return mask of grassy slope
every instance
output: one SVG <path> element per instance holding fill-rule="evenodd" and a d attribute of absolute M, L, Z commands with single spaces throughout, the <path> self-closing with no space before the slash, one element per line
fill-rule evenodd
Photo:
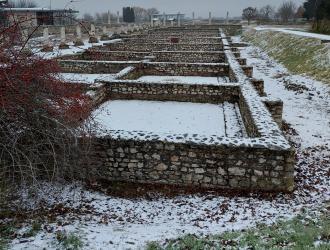
<path fill-rule="evenodd" d="M 322 45 L 318 39 L 302 37 L 280 32 L 270 31 L 262 31 L 248 30 L 243 35 L 243 40 L 252 43 L 252 44 L 261 48 L 266 51 L 269 55 L 280 62 L 290 70 L 291 72 L 299 74 L 305 74 L 323 82 L 330 84 L 330 45 L 323 44 Z"/>
<path fill-rule="evenodd" d="M 183 250 L 226 249 L 289 249 L 299 250 L 304 249 L 330 250 L 330 218 L 328 213 L 318 217 L 300 216 L 288 221 L 279 222 L 271 226 L 264 225 L 260 225 L 253 229 L 240 232 L 230 232 L 215 236 L 210 236 L 206 238 L 200 238 L 190 235 L 171 241 L 164 247 L 161 246 L 157 243 L 150 243 L 147 248 L 147 250 L 159 250 L 163 249 L 168 250 Z"/>

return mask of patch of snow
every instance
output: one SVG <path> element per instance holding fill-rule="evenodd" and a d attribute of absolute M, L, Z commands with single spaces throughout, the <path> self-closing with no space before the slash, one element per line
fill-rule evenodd
<path fill-rule="evenodd" d="M 319 145 L 330 145 L 330 87 L 323 83 L 304 76 L 291 74 L 284 66 L 278 63 L 258 48 L 250 46 L 241 51 L 242 56 L 247 58 L 248 64 L 254 67 L 254 78 L 263 79 L 265 83 L 265 91 L 270 97 L 281 99 L 284 103 L 284 119 L 294 127 L 301 137 L 302 143 L 304 147 L 309 147 Z M 295 86 L 297 89 L 290 89 L 290 86 Z"/>
<path fill-rule="evenodd" d="M 102 105 L 99 109 L 95 111 L 95 120 L 101 125 L 102 133 L 106 134 L 110 131 L 117 130 L 128 132 L 140 131 L 151 132 L 155 134 L 198 134 L 207 137 L 213 135 L 222 136 L 226 136 L 226 127 L 230 135 L 237 134 L 241 129 L 239 122 L 238 123 L 234 104 L 226 103 L 223 105 L 190 103 L 174 102 L 142 101 L 137 101 L 119 100 L 117 101 L 110 101 Z M 226 120 L 226 125 L 224 118 L 224 110 L 223 106 L 225 106 L 226 116 L 232 118 Z M 235 132 L 230 132 L 231 128 Z"/>
<path fill-rule="evenodd" d="M 313 33 L 303 31 L 293 30 L 288 28 L 284 28 L 266 27 L 255 27 L 254 29 L 259 31 L 266 30 L 281 32 L 295 35 L 319 39 L 322 40 L 329 40 L 330 42 L 330 35 L 326 35 Z"/>
<path fill-rule="evenodd" d="M 54 51 L 52 52 L 41 52 L 41 49 L 36 49 L 38 48 L 33 49 L 33 53 L 34 52 L 39 56 L 43 58 L 48 59 L 59 57 L 67 55 L 72 55 L 74 54 L 83 52 L 88 49 L 94 47 L 102 46 L 105 43 L 116 43 L 122 41 L 121 39 L 112 39 L 114 40 L 106 41 L 99 41 L 98 43 L 94 43 L 92 44 L 87 41 L 89 40 L 84 40 L 84 45 L 82 46 L 75 47 L 73 44 L 73 42 L 67 44 L 70 46 L 69 49 L 65 49 L 61 50 L 57 47 L 54 47 Z"/>
<path fill-rule="evenodd" d="M 131 66 L 129 66 L 125 68 L 124 69 L 117 73 L 115 78 L 118 79 L 119 79 L 129 74 L 129 73 L 134 71 L 135 69 L 135 67 Z"/>
<path fill-rule="evenodd" d="M 95 82 L 97 80 L 108 81 L 115 78 L 118 75 L 114 74 L 92 74 L 74 73 L 61 73 L 60 72 L 59 77 L 65 81 L 68 81 L 78 83 L 82 83 L 91 84 Z"/>
<path fill-rule="evenodd" d="M 146 75 L 139 78 L 138 81 L 142 82 L 157 83 L 174 83 L 195 84 L 201 84 L 218 85 L 221 83 L 226 83 L 230 82 L 229 77 L 209 77 L 189 76 L 156 76 Z"/>

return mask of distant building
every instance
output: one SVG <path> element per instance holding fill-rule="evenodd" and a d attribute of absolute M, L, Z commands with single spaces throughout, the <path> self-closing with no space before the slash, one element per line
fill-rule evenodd
<path fill-rule="evenodd" d="M 151 17 L 153 20 L 164 20 L 164 17 L 166 21 L 177 21 L 180 17 L 180 20 L 183 20 L 185 18 L 185 14 L 181 14 L 177 13 L 178 14 L 152 14 Z"/>
<path fill-rule="evenodd" d="M 123 10 L 123 21 L 129 23 L 134 23 L 135 21 L 135 16 L 134 9 L 130 7 L 124 7 Z"/>
<path fill-rule="evenodd" d="M 8 8 L 0 6 L 0 24 L 8 26 L 16 22 L 20 22 L 24 26 L 29 27 L 33 27 L 41 25 L 64 25 L 73 24 L 74 22 L 73 17 L 80 12 L 69 9 L 58 9 L 36 8 Z"/>

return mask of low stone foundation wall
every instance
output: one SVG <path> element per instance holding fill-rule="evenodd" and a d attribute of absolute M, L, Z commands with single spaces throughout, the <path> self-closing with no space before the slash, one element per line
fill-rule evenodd
<path fill-rule="evenodd" d="M 253 67 L 244 65 L 242 65 L 242 69 L 246 75 L 247 77 L 252 78 L 253 76 Z"/>
<path fill-rule="evenodd" d="M 133 100 L 166 101 L 174 101 L 200 103 L 210 103 L 217 104 L 225 102 L 225 101 L 234 103 L 238 101 L 240 94 L 240 90 L 239 85 L 204 85 L 192 84 L 194 85 L 180 84 L 175 84 L 145 83 L 129 81 L 113 81 L 109 83 L 104 82 L 103 90 L 106 94 L 106 100 L 116 100 L 120 99 Z"/>
<path fill-rule="evenodd" d="M 62 72 L 67 73 L 79 73 L 98 74 L 105 73 L 103 74 L 108 74 L 117 73 L 129 66 L 137 65 L 141 62 L 128 62 L 122 61 L 124 62 L 102 61 L 96 61 L 74 60 L 58 60 L 58 63 L 60 67 Z"/>
<path fill-rule="evenodd" d="M 198 51 L 176 52 L 167 52 L 163 51 L 165 52 L 153 52 L 152 54 L 154 57 L 153 61 L 164 62 L 179 62 L 200 63 L 221 63 L 225 62 L 225 54 L 222 52 L 214 52 L 204 51 L 198 52 Z"/>
<path fill-rule="evenodd" d="M 274 121 L 278 124 L 280 128 L 282 128 L 283 122 L 283 101 L 279 99 L 274 99 L 266 97 L 263 97 L 262 100 L 271 114 Z"/>
<path fill-rule="evenodd" d="M 187 76 L 218 77 L 229 76 L 229 65 L 227 64 L 216 63 L 212 64 L 185 63 L 160 63 L 156 62 L 154 63 L 147 63 L 143 64 L 142 70 L 144 73 L 144 75 L 158 75 L 181 76 Z"/>
<path fill-rule="evenodd" d="M 290 151 L 276 151 L 263 148 L 221 146 L 186 143 L 185 144 L 156 141 L 118 140 L 112 139 L 100 138 L 93 140 L 92 145 L 93 151 L 89 154 L 90 162 L 85 166 L 88 178 L 98 178 L 110 180 L 140 183 L 148 183 L 171 184 L 187 186 L 196 186 L 209 188 L 240 189 L 270 191 L 287 191 L 291 189 L 293 184 L 292 174 L 294 165 L 292 161 L 294 152 Z"/>
<path fill-rule="evenodd" d="M 185 44 L 181 43 L 156 43 L 158 44 L 152 43 L 137 44 L 131 43 L 105 43 L 104 46 L 98 47 L 96 48 L 99 49 L 103 50 L 120 51 L 128 51 L 126 50 L 135 51 L 219 51 L 223 50 L 223 45 L 221 44 L 211 43 L 188 44 L 190 43 Z"/>
<path fill-rule="evenodd" d="M 161 62 L 176 62 L 199 63 L 221 63 L 225 62 L 225 56 L 224 52 L 220 51 L 161 51 L 145 52 L 123 51 L 107 51 L 87 50 L 86 52 L 76 55 L 63 56 L 58 58 L 64 60 L 84 60 L 119 61 L 129 61 L 133 60 L 135 61 L 148 59 L 152 61 Z M 240 59 L 243 65 L 247 64 L 245 59 Z M 239 56 L 239 53 L 236 54 Z"/>
<path fill-rule="evenodd" d="M 89 163 L 84 162 L 85 175 L 93 179 L 97 178 L 118 181 L 204 187 L 213 188 L 273 191 L 292 191 L 294 186 L 294 150 L 290 145 L 279 128 L 283 105 L 280 101 L 259 97 L 264 95 L 264 82 L 253 78 L 253 68 L 246 65 L 246 60 L 241 58 L 238 48 L 231 48 L 225 34 L 221 32 L 223 39 L 225 63 L 197 63 L 151 62 L 141 61 L 110 82 L 102 82 L 97 85 L 104 92 L 99 96 L 103 101 L 123 99 L 136 100 L 195 102 L 219 104 L 225 102 L 235 103 L 233 110 L 234 114 L 227 116 L 224 108 L 224 122 L 235 118 L 243 132 L 239 135 L 226 133 L 226 136 L 191 134 L 167 134 L 138 131 L 102 131 L 102 137 L 92 139 Z M 197 76 L 228 77 L 236 83 L 208 84 L 148 83 L 130 79 L 137 79 L 143 75 L 170 76 Z M 204 35 L 219 34 L 219 26 L 203 26 L 204 30 L 195 31 L 193 27 L 170 28 L 150 31 L 147 37 L 154 37 L 158 39 L 166 39 L 172 35 L 178 35 L 182 39 Z M 172 50 L 173 54 L 167 51 L 158 51 L 150 53 L 160 43 L 136 43 L 135 48 L 141 47 L 144 53 L 149 53 L 150 60 L 168 59 L 179 60 L 185 56 L 185 52 Z M 103 58 L 123 54 L 126 48 L 121 45 L 109 45 L 108 50 L 113 46 L 120 46 L 122 51 L 116 50 L 103 55 Z M 218 51 L 211 53 L 212 49 L 204 53 L 209 62 Z M 191 52 L 198 50 L 195 46 L 190 52 L 194 58 L 202 58 L 201 53 Z M 127 50 L 134 50 L 130 43 L 126 43 Z M 167 45 L 161 44 L 161 50 L 168 50 Z M 125 54 L 127 58 L 138 54 Z M 237 32 L 242 26 L 235 26 Z M 142 48 L 150 44 L 151 48 Z"/>
<path fill-rule="evenodd" d="M 145 62 L 147 63 L 142 63 L 138 66 L 132 71 L 125 75 L 120 78 L 122 79 L 135 80 L 139 78 L 144 75 L 167 76 L 191 76 L 214 77 L 229 77 L 229 65 L 222 63 L 210 63 L 206 64 L 202 63 L 177 63 L 163 62 L 165 63 L 159 62 Z"/>
<path fill-rule="evenodd" d="M 259 135 L 254 120 L 243 96 L 239 84 L 232 83 L 219 85 L 195 84 L 157 83 L 146 83 L 134 81 L 117 80 L 109 82 L 105 81 L 99 81 L 103 84 L 102 91 L 98 91 L 99 93 L 103 93 L 103 102 L 110 100 L 137 100 L 160 101 L 173 101 L 199 103 L 206 103 L 219 104 L 225 102 L 225 101 L 239 104 L 241 114 L 247 134 L 251 137 L 258 137 Z M 267 97 L 260 98 L 271 114 L 276 123 L 281 127 L 282 125 L 283 103 L 281 100 L 275 99 L 271 99 Z"/>
<path fill-rule="evenodd" d="M 260 96 L 266 96 L 266 94 L 264 90 L 264 81 L 262 80 L 253 78 L 251 81 L 254 87 L 257 91 Z"/>
<path fill-rule="evenodd" d="M 154 30 L 158 37 L 162 36 L 166 36 L 175 34 L 179 36 L 185 36 L 190 35 L 192 38 L 193 36 L 198 37 L 208 36 L 210 37 L 219 35 L 219 29 L 221 29 L 229 36 L 234 36 L 242 34 L 242 25 L 238 24 L 223 24 L 205 25 L 201 25 L 195 24 L 197 25 L 191 25 L 183 27 L 175 27 L 159 28 Z"/>
<path fill-rule="evenodd" d="M 171 37 L 175 37 L 174 35 L 170 35 L 170 36 L 166 38 L 162 38 L 151 36 L 141 36 L 138 38 L 127 38 L 121 39 L 125 42 L 138 44 L 143 43 L 141 44 L 147 43 L 162 44 L 171 42 Z M 211 43 L 222 44 L 222 41 L 220 37 L 212 36 L 214 37 L 202 37 L 188 36 L 189 35 L 182 37 L 179 38 L 179 43 L 188 44 L 192 44 Z"/>

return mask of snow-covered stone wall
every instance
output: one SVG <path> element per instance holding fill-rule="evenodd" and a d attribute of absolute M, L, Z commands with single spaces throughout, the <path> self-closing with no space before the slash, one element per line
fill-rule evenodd
<path fill-rule="evenodd" d="M 235 105 L 235 111 L 239 116 L 238 122 L 244 130 L 239 136 L 232 133 L 221 135 L 208 135 L 182 133 L 158 134 L 143 128 L 144 131 L 124 131 L 111 128 L 92 140 L 89 162 L 84 162 L 85 176 L 125 182 L 150 183 L 218 188 L 271 191 L 292 191 L 294 186 L 294 170 L 295 152 L 283 135 L 281 128 L 283 103 L 279 100 L 273 100 L 265 97 L 263 80 L 253 79 L 253 68 L 246 65 L 246 60 L 240 57 L 239 49 L 231 47 L 225 35 L 218 30 L 214 35 L 222 38 L 223 49 L 220 54 L 224 57 L 226 63 L 194 63 L 170 62 L 170 58 L 177 61 L 187 53 L 191 53 L 191 61 L 194 56 L 198 58 L 202 52 L 180 51 L 156 51 L 150 60 L 168 59 L 167 62 L 152 62 L 148 61 L 132 62 L 119 62 L 130 67 L 114 79 L 107 81 L 99 81 L 97 93 L 102 93 L 103 101 L 117 100 L 169 101 L 220 104 L 227 102 Z M 103 60 L 124 54 L 124 58 L 128 59 L 144 55 L 154 49 L 168 50 L 166 43 L 138 43 L 132 47 L 130 43 L 122 42 L 113 52 L 110 46 L 105 46 L 101 52 L 99 47 L 92 50 L 100 54 L 104 51 Z M 139 80 L 140 76 L 148 76 L 152 79 L 158 76 L 194 77 L 216 77 L 218 81 L 211 83 L 176 82 L 172 77 L 166 82 L 154 82 Z M 159 35 L 159 39 L 165 38 L 170 34 L 177 35 L 183 39 L 192 32 L 185 28 L 175 28 L 166 30 L 152 31 L 148 34 L 148 38 Z M 214 30 L 208 26 L 207 31 L 193 31 L 193 35 L 214 34 Z M 219 80 L 222 76 L 228 79 L 233 83 L 223 83 Z M 210 43 L 205 53 L 218 53 L 209 49 Z M 141 48 L 141 54 L 134 52 L 137 48 Z M 91 57 L 84 62 L 93 62 Z M 107 61 L 94 61 L 98 63 L 104 63 Z M 152 48 L 142 48 L 148 45 Z M 107 62 L 110 68 L 112 62 Z M 230 127 L 225 129 L 230 132 Z"/>
<path fill-rule="evenodd" d="M 184 44 L 189 43 L 195 44 L 204 43 L 222 43 L 222 41 L 220 37 L 216 37 L 216 33 L 210 35 L 213 35 L 209 37 L 205 36 L 197 37 L 195 35 L 191 36 L 180 36 L 179 42 Z M 121 39 L 125 42 L 132 43 L 160 43 L 167 43 L 171 41 L 171 37 L 175 37 L 173 35 L 168 37 L 162 35 L 161 39 L 159 36 L 140 36 L 139 38 L 133 37 L 135 38 L 127 38 Z"/>
<path fill-rule="evenodd" d="M 138 61 L 121 61 L 123 62 L 115 61 L 101 61 L 73 60 L 58 60 L 58 63 L 63 73 L 78 73 L 95 74 L 99 74 L 101 73 L 106 74 L 117 73 L 126 68 L 129 66 L 135 65 L 139 65 L 141 63 Z"/>
<path fill-rule="evenodd" d="M 223 51 L 157 51 L 147 52 L 125 51 L 107 51 L 97 50 L 88 50 L 83 53 L 74 55 L 64 56 L 58 59 L 69 60 L 90 60 L 113 61 L 132 61 L 150 59 L 148 60 L 159 62 L 170 62 L 207 63 L 220 63 L 225 61 L 225 55 Z M 241 59 L 242 65 L 246 64 L 246 60 Z M 241 55 L 239 53 L 235 53 L 235 56 L 239 57 Z"/>
<path fill-rule="evenodd" d="M 178 84 L 172 83 L 168 84 L 139 82 L 133 81 L 123 80 L 121 81 L 117 81 L 105 82 L 103 89 L 107 96 L 107 100 L 116 100 L 120 99 L 133 100 L 145 100 L 168 101 L 193 102 L 194 103 L 211 103 L 218 104 L 226 101 L 231 102 L 238 102 L 240 94 L 240 89 L 238 84 L 224 84 L 220 85 L 200 84 Z"/>
<path fill-rule="evenodd" d="M 248 144 L 243 147 L 239 147 L 232 145 L 208 145 L 201 143 L 174 143 L 163 141 L 151 140 L 147 141 L 104 138 L 93 139 L 92 146 L 93 150 L 90 154 L 90 161 L 86 166 L 86 170 L 88 174 L 89 178 L 98 178 L 110 180 L 140 183 L 151 183 L 168 184 L 214 188 L 246 189 L 268 191 L 288 191 L 292 189 L 293 183 L 292 175 L 294 164 L 294 152 L 289 150 L 272 150 L 265 147 L 254 147 Z"/>
<path fill-rule="evenodd" d="M 218 43 L 194 43 L 196 44 L 190 43 L 154 43 L 129 43 L 122 42 L 118 43 L 105 43 L 104 46 L 97 47 L 97 49 L 102 50 L 121 51 L 125 51 L 129 50 L 134 51 L 163 51 L 161 50 L 170 51 L 221 51 L 223 48 L 222 44 Z"/>

